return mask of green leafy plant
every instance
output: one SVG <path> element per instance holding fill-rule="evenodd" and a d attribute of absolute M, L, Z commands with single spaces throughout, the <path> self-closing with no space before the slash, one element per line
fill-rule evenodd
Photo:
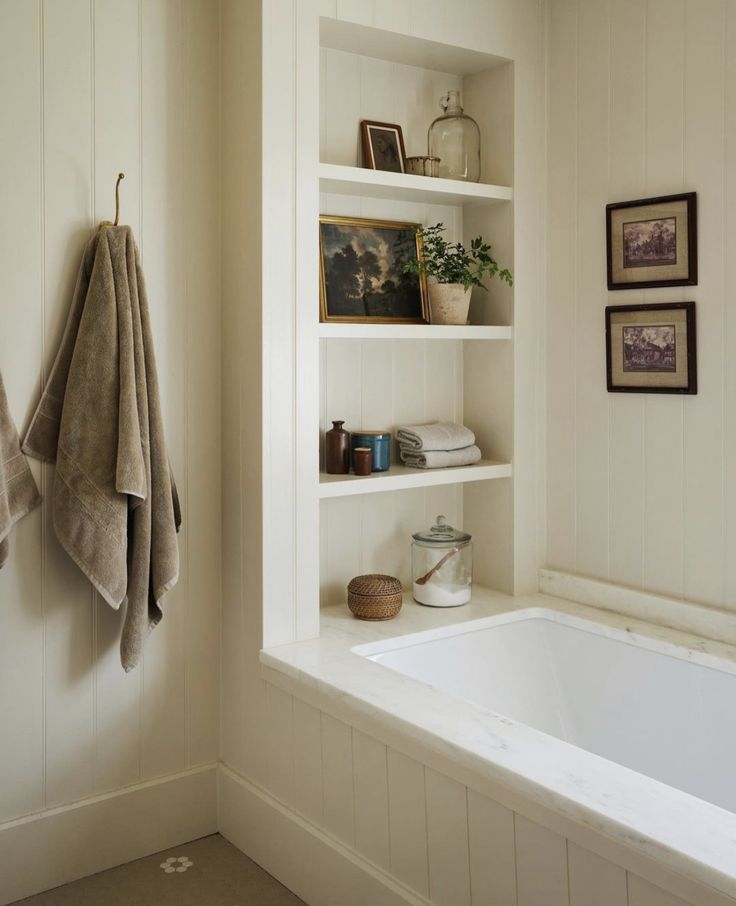
<path fill-rule="evenodd" d="M 439 283 L 451 283 L 462 284 L 466 290 L 473 285 L 487 289 L 483 282 L 484 277 L 498 277 L 512 287 L 514 278 L 509 270 L 501 267 L 491 255 L 491 246 L 483 241 L 482 237 L 477 237 L 471 241 L 469 249 L 461 243 L 448 242 L 444 235 L 445 229 L 444 224 L 440 223 L 433 226 L 417 229 L 416 234 L 421 239 L 422 253 L 418 258 L 410 258 L 404 266 L 405 272 L 434 278 Z"/>

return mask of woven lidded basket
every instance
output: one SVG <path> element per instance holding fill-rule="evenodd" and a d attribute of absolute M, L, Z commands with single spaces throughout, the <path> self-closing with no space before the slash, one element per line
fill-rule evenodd
<path fill-rule="evenodd" d="M 353 577 L 348 586 L 348 606 L 350 610 L 357 618 L 365 620 L 386 620 L 395 617 L 400 611 L 402 604 L 402 589 L 400 581 L 393 576 L 375 574 Z"/>

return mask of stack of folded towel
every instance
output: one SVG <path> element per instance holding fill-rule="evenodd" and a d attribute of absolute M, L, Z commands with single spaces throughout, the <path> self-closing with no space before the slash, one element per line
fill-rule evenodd
<path fill-rule="evenodd" d="M 424 425 L 409 426 L 398 428 L 397 435 L 400 445 L 400 456 L 403 463 L 411 467 L 428 469 L 470 465 L 481 460 L 481 451 L 475 444 L 475 435 L 471 430 L 462 425 L 451 423 L 433 423 Z"/>

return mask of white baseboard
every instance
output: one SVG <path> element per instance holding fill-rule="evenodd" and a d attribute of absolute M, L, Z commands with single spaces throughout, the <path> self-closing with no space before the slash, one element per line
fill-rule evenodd
<path fill-rule="evenodd" d="M 219 776 L 219 832 L 311 906 L 407 906 L 428 906 L 428 902 L 352 850 L 308 822 L 267 793 L 222 765 Z"/>
<path fill-rule="evenodd" d="M 105 794 L 8 822 L 0 824 L 0 906 L 74 880 L 188 841 L 214 833 L 217 829 L 217 765 L 213 764 Z"/>
<path fill-rule="evenodd" d="M 641 620 L 732 645 L 736 645 L 736 612 L 730 612 L 706 605 L 660 595 L 599 580 L 541 568 L 539 572 L 539 592 L 601 609 L 623 614 Z"/>

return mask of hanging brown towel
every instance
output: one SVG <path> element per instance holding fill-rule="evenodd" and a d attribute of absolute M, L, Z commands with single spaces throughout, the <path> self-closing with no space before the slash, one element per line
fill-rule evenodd
<path fill-rule="evenodd" d="M 25 457 L 21 451 L 19 439 L 15 425 L 11 417 L 3 381 L 0 373 L 0 569 L 7 561 L 9 550 L 9 533 L 16 523 L 42 502 L 37 486 Z"/>
<path fill-rule="evenodd" d="M 162 618 L 161 598 L 178 582 L 179 562 L 176 534 L 181 522 L 174 483 L 168 465 L 147 300 L 137 247 L 130 226 L 101 226 L 85 250 L 63 339 L 49 379 L 23 445 L 24 452 L 57 465 L 52 497 L 54 528 L 60 543 L 109 605 L 116 609 L 127 602 L 121 645 L 121 661 L 126 672 L 138 663 L 147 634 Z"/>

